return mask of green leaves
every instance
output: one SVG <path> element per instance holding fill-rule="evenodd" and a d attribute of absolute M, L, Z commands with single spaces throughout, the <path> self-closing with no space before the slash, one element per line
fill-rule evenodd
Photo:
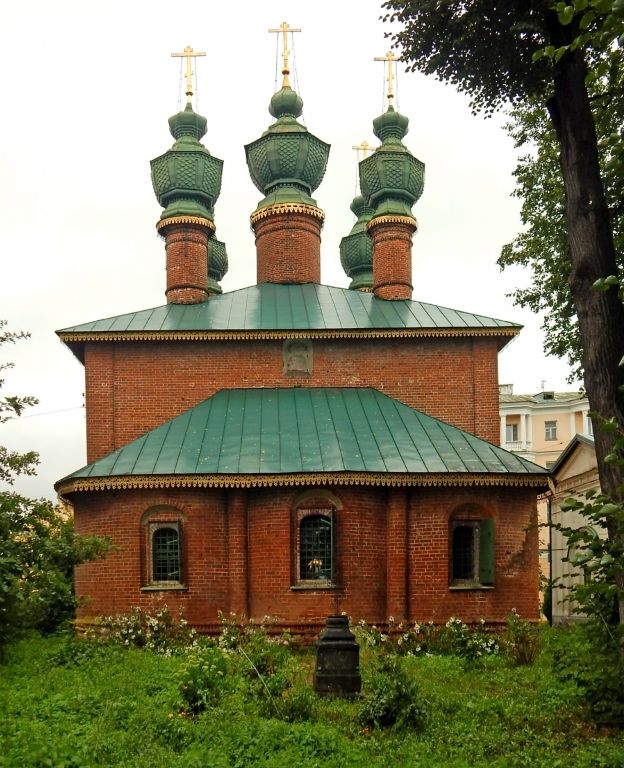
<path fill-rule="evenodd" d="M 610 275 L 606 277 L 597 279 L 592 285 L 592 289 L 600 291 L 606 291 L 613 287 L 619 286 L 619 282 L 618 278 L 614 275 Z"/>

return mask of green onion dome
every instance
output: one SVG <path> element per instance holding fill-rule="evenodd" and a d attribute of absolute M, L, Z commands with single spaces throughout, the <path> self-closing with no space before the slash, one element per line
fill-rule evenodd
<path fill-rule="evenodd" d="M 387 111 L 373 121 L 374 133 L 382 142 L 373 154 L 359 163 L 360 186 L 363 194 L 374 208 L 374 218 L 385 215 L 412 217 L 411 207 L 421 197 L 424 186 L 424 164 L 412 155 L 402 141 L 408 130 L 408 118 L 396 112 L 391 105 Z"/>
<path fill-rule="evenodd" d="M 208 292 L 214 294 L 222 294 L 222 289 L 219 283 L 223 278 L 227 271 L 228 267 L 228 261 L 225 243 L 211 236 L 208 241 Z"/>
<path fill-rule="evenodd" d="M 297 119 L 302 114 L 303 102 L 296 92 L 288 85 L 284 85 L 271 99 L 269 113 L 277 119 L 257 140 L 245 146 L 246 158 L 251 177 L 255 185 L 265 196 L 258 205 L 257 210 L 280 203 L 292 203 L 316 206 L 316 202 L 310 195 L 321 184 L 326 168 L 330 146 L 310 133 Z"/>
<path fill-rule="evenodd" d="M 151 174 L 154 191 L 159 203 L 165 209 L 161 215 L 161 221 L 173 217 L 195 217 L 212 220 L 212 210 L 220 192 L 223 161 L 215 157 L 199 142 L 206 132 L 207 121 L 204 117 L 195 113 L 189 103 L 186 108 L 169 119 L 170 131 L 175 140 L 173 146 L 162 155 L 151 161 Z"/>
<path fill-rule="evenodd" d="M 367 200 L 364 196 L 360 195 L 355 197 L 350 207 L 357 219 L 348 236 L 343 237 L 340 243 L 340 255 L 341 263 L 347 275 L 351 278 L 350 289 L 365 291 L 371 291 L 373 286 L 372 241 L 367 231 L 367 226 L 374 213 L 374 208 L 369 205 Z"/>

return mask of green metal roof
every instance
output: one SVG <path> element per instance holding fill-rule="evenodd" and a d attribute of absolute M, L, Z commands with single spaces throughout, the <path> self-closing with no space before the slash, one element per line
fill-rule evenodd
<path fill-rule="evenodd" d="M 66 477 L 56 485 L 62 491 L 78 479 L 128 476 L 225 475 L 275 475 L 309 473 L 393 473 L 404 474 L 459 473 L 548 476 L 547 470 L 501 448 L 407 406 L 371 388 L 224 389 L 198 405 L 114 452 Z"/>
<path fill-rule="evenodd" d="M 284 284 L 264 283 L 213 297 L 202 303 L 190 305 L 172 304 L 95 321 L 63 329 L 57 332 L 62 336 L 77 334 L 179 332 L 293 331 L 443 329 L 508 329 L 516 333 L 522 328 L 519 324 L 421 302 L 408 300 L 390 301 L 376 298 L 373 294 L 342 288 L 310 283 L 304 284 Z"/>

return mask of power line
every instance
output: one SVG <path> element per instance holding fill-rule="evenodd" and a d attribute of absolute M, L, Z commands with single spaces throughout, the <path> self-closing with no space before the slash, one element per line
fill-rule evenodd
<path fill-rule="evenodd" d="M 84 410 L 84 405 L 80 406 L 39 413 L 36 413 L 28 415 L 8 417 L 6 420 L 8 421 L 13 420 L 22 420 L 51 415 L 67 412 L 79 410 Z"/>

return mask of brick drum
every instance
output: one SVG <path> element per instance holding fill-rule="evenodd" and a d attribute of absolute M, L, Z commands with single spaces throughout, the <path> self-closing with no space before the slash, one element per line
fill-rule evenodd
<path fill-rule="evenodd" d="M 161 229 L 161 233 L 165 237 L 167 282 L 166 293 L 168 303 L 190 304 L 205 301 L 208 297 L 208 244 L 209 230 L 205 227 L 187 224 L 171 224 Z"/>
<path fill-rule="evenodd" d="M 320 251 L 322 218 L 307 214 L 282 212 L 284 213 L 271 213 L 255 222 L 254 226 L 257 254 L 257 282 L 290 283 L 320 283 Z"/>
<path fill-rule="evenodd" d="M 373 293 L 379 298 L 390 300 L 410 299 L 412 295 L 412 272 L 411 257 L 412 235 L 416 228 L 416 223 L 410 224 L 404 223 L 377 221 L 373 219 L 369 226 L 369 231 L 372 238 L 373 260 Z"/>

